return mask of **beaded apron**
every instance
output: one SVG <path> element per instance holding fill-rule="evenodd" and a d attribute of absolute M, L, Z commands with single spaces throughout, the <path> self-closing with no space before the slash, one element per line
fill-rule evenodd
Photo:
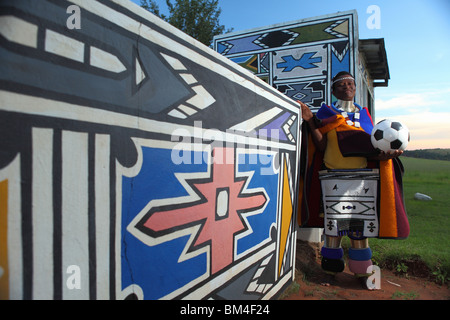
<path fill-rule="evenodd" d="M 346 170 L 325 170 L 319 171 L 319 177 L 321 181 L 322 195 L 324 214 L 324 231 L 326 235 L 333 236 L 341 236 L 350 233 L 365 237 L 377 237 L 379 226 L 377 214 L 377 200 L 379 173 L 378 169 L 348 169 Z"/>

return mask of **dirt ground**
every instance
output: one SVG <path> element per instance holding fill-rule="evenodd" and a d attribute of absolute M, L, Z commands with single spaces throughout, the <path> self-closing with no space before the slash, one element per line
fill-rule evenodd
<path fill-rule="evenodd" d="M 381 269 L 381 280 L 380 289 L 374 290 L 365 289 L 354 275 L 349 271 L 347 265 L 344 271 L 336 276 L 335 283 L 328 285 L 323 285 L 324 275 L 320 265 L 320 245 L 304 242 L 299 240 L 297 244 L 296 271 L 295 281 L 282 295 L 281 300 L 450 300 L 450 289 L 448 285 L 439 285 L 422 274 L 420 277 L 409 275 L 397 275 L 392 270 Z"/>

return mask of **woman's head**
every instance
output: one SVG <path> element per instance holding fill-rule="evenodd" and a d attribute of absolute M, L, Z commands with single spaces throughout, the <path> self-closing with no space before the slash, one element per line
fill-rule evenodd
<path fill-rule="evenodd" d="M 356 94 L 356 87 L 354 78 L 349 72 L 342 71 L 337 74 L 332 80 L 332 92 L 335 97 L 341 100 L 348 101 L 353 101 Z"/>

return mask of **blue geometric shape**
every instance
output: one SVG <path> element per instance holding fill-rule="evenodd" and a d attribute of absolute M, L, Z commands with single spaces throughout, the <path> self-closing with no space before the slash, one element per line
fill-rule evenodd
<path fill-rule="evenodd" d="M 247 62 L 248 60 L 254 57 L 254 55 L 245 55 L 247 56 L 243 56 L 231 58 L 229 59 L 238 64 L 239 64 Z"/>
<path fill-rule="evenodd" d="M 312 83 L 302 83 L 298 84 L 291 84 L 278 87 L 279 91 L 281 88 L 285 91 L 282 91 L 284 94 L 296 100 L 300 100 L 304 103 L 313 103 L 314 100 L 318 99 L 322 99 L 323 97 L 322 91 L 315 90 L 309 86 Z"/>
<path fill-rule="evenodd" d="M 288 138 L 284 132 L 282 127 L 283 125 L 287 120 L 291 114 L 287 112 L 275 119 L 270 123 L 263 128 L 258 131 L 258 135 L 285 141 L 289 139 Z M 273 136 L 274 134 L 278 136 Z"/>
<path fill-rule="evenodd" d="M 331 55 L 331 65 L 332 77 L 333 77 L 337 74 L 342 71 L 346 71 L 349 72 L 350 70 L 350 59 L 349 54 L 350 50 L 348 50 L 342 59 L 342 61 L 339 60 L 334 53 L 332 54 Z"/>
<path fill-rule="evenodd" d="M 313 63 L 318 63 L 322 62 L 322 57 L 311 58 L 318 52 L 307 52 L 309 53 L 304 53 L 300 59 L 299 60 L 295 59 L 292 55 L 282 57 L 282 59 L 286 62 L 277 63 L 277 68 L 283 68 L 285 69 L 281 72 L 288 72 L 292 71 L 295 67 L 300 67 L 304 69 L 310 69 L 319 67 Z"/>
<path fill-rule="evenodd" d="M 252 36 L 244 38 L 237 39 L 231 40 L 227 40 L 228 44 L 232 45 L 231 49 L 226 53 L 228 54 L 232 54 L 242 52 L 244 52 L 261 49 L 261 46 L 255 44 L 255 43 L 252 42 L 261 36 L 259 35 L 255 35 L 257 36 Z"/>
<path fill-rule="evenodd" d="M 217 46 L 217 53 L 218 51 L 221 55 L 228 47 L 229 46 L 225 46 L 223 43 L 219 42 Z"/>
<path fill-rule="evenodd" d="M 171 149 L 147 148 L 143 146 L 143 164 L 137 176 L 128 178 L 124 176 L 122 180 L 122 219 L 121 224 L 122 244 L 121 248 L 122 290 L 134 283 L 143 289 L 144 299 L 152 300 L 161 298 L 206 273 L 207 269 L 207 257 L 204 253 L 179 263 L 179 258 L 190 236 L 181 237 L 153 246 L 148 246 L 128 232 L 126 228 L 134 218 L 151 200 L 187 196 L 187 192 L 176 177 L 174 173 L 207 172 L 207 163 L 176 164 L 171 160 L 172 153 Z"/>
<path fill-rule="evenodd" d="M 274 154 L 251 153 L 246 154 L 240 154 L 238 158 L 238 172 L 253 172 L 253 175 L 247 187 L 249 189 L 264 188 L 267 194 L 269 200 L 263 212 L 259 214 L 247 216 L 246 218 L 252 230 L 251 233 L 237 241 L 236 254 L 240 254 L 271 239 L 271 227 L 276 224 L 277 193 L 277 189 L 279 174 L 275 172 L 272 163 L 277 159 Z"/>

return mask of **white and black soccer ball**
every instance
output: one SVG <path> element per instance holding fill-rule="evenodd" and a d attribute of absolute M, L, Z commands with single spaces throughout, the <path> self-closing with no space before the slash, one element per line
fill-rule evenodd
<path fill-rule="evenodd" d="M 404 124 L 399 121 L 386 119 L 377 123 L 373 128 L 371 135 L 371 141 L 374 147 L 382 151 L 386 152 L 392 152 L 396 150 L 405 150 L 410 140 L 410 134 L 408 128 Z"/>

